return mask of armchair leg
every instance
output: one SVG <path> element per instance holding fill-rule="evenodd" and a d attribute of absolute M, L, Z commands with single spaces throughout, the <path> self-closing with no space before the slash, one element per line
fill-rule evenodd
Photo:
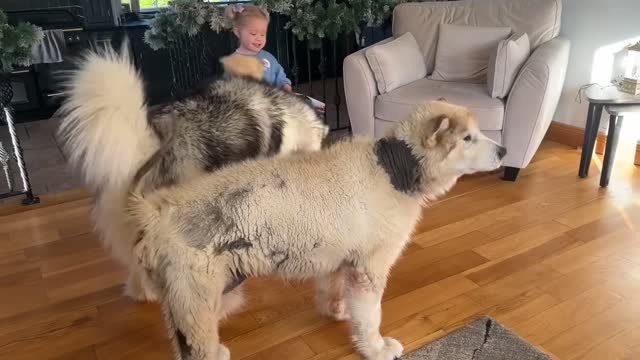
<path fill-rule="evenodd" d="M 515 182 L 518 176 L 520 169 L 521 168 L 509 167 L 505 167 L 504 172 L 503 180 L 508 181 Z"/>

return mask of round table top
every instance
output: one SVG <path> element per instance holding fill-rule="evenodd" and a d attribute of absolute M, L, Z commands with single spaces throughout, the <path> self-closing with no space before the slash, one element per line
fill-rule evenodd
<path fill-rule="evenodd" d="M 640 105 L 624 104 L 620 104 L 622 105 L 605 105 L 605 109 L 609 114 L 613 115 L 617 115 L 617 116 L 629 113 L 640 113 Z"/>
<path fill-rule="evenodd" d="M 585 96 L 590 103 L 599 104 L 617 104 L 640 105 L 640 95 L 632 95 L 618 90 L 618 88 L 614 85 L 608 85 L 604 86 L 598 85 L 592 85 L 585 89 Z"/>

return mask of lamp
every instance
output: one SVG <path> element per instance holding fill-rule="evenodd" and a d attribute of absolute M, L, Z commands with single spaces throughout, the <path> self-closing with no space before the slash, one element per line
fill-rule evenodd
<path fill-rule="evenodd" d="M 639 42 L 631 46 L 628 50 L 626 69 L 624 78 L 622 82 L 620 90 L 627 93 L 634 95 L 640 94 L 640 40 Z"/>

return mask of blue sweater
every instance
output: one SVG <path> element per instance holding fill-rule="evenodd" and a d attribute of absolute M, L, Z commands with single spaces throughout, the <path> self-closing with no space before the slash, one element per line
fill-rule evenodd
<path fill-rule="evenodd" d="M 267 51 L 262 50 L 255 56 L 263 61 L 265 65 L 265 70 L 263 80 L 269 85 L 273 87 L 280 87 L 284 85 L 290 85 L 291 83 L 286 74 L 282 66 L 280 65 L 275 57 Z M 247 56 L 253 56 L 249 55 L 242 54 L 236 51 L 236 55 Z"/>

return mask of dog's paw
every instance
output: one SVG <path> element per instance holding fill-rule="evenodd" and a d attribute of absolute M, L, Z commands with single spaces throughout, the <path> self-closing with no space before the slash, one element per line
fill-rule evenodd
<path fill-rule="evenodd" d="M 230 352 L 228 348 L 222 344 L 219 344 L 218 351 L 218 355 L 217 360 L 229 360 L 230 358 Z"/>
<path fill-rule="evenodd" d="M 132 299 L 137 302 L 142 303 L 155 303 L 159 301 L 158 296 L 154 293 L 141 290 L 132 290 L 128 285 L 125 289 L 124 295 Z"/>
<path fill-rule="evenodd" d="M 400 358 L 403 352 L 403 347 L 400 342 L 395 339 L 388 337 L 383 337 L 384 343 L 382 348 L 377 355 L 370 360 L 392 360 Z"/>
<path fill-rule="evenodd" d="M 137 302 L 144 303 L 154 303 L 159 301 L 158 295 L 150 286 L 146 286 L 138 279 L 136 279 L 132 276 L 130 276 L 125 286 L 124 295 L 131 298 Z"/>

